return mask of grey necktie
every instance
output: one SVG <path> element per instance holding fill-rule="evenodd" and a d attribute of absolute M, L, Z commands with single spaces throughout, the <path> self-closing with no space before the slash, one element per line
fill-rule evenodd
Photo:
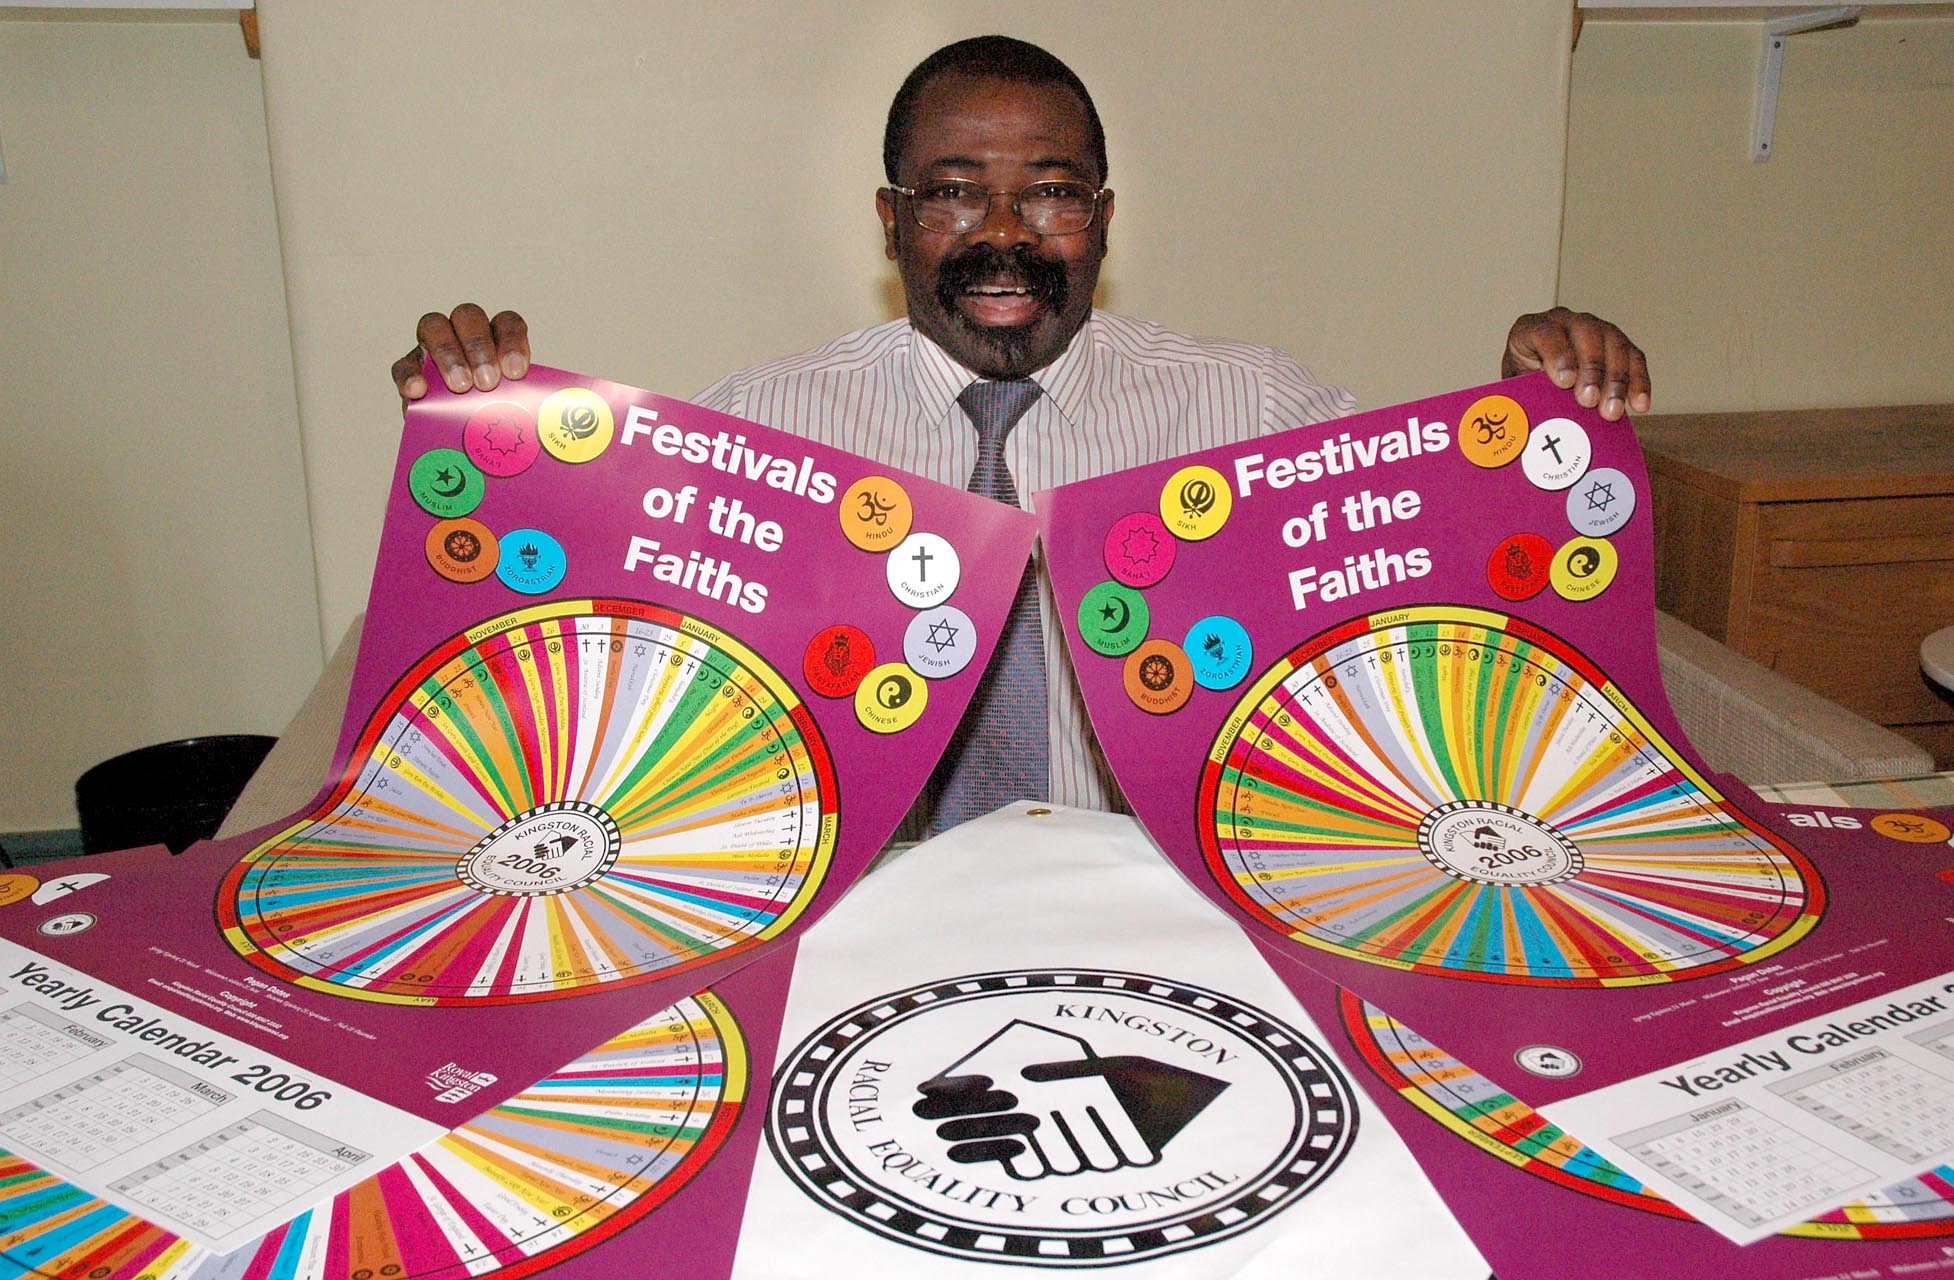
<path fill-rule="evenodd" d="M 1027 566 L 994 656 L 930 786 L 937 802 L 928 827 L 931 834 L 1021 798 L 1042 798 L 1048 793 L 1050 752 L 1047 731 L 1047 685 L 1035 564 Z M 978 430 L 978 456 L 967 489 L 1017 507 L 1021 504 L 1003 456 L 1004 440 L 1042 392 L 1030 379 L 973 382 L 960 393 L 957 400 Z"/>

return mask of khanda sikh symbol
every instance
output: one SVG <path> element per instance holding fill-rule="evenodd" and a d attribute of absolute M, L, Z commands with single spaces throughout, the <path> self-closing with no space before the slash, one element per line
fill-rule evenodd
<path fill-rule="evenodd" d="M 561 426 L 572 437 L 579 440 L 587 439 L 596 432 L 598 425 L 597 415 L 591 407 L 584 405 L 575 405 L 564 409 L 560 415 Z"/>
<path fill-rule="evenodd" d="M 1187 518 L 1194 519 L 1207 515 L 1215 505 L 1216 493 L 1213 484 L 1204 479 L 1194 478 L 1183 484 L 1179 492 L 1179 502 Z"/>

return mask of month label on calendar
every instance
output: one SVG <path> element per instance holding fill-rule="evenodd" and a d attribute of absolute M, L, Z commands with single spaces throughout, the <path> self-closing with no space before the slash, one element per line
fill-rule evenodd
<path fill-rule="evenodd" d="M 1547 1118 L 1732 1240 L 1745 1244 L 1835 1209 L 1848 1200 L 1915 1178 L 1954 1157 L 1954 976 L 1947 973 L 1768 1033 L 1682 1064 L 1542 1107 Z"/>
<path fill-rule="evenodd" d="M 440 1136 L 441 1128 L 97 979 L 0 939 L 0 1148 L 19 1154 L 89 1192 L 201 1245 L 222 1251 L 237 1248 Z"/>

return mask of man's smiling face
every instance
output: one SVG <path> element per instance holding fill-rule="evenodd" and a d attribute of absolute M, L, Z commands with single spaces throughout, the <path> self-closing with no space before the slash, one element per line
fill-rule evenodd
<path fill-rule="evenodd" d="M 1023 377 L 1058 358 L 1090 313 L 1112 211 L 1112 194 L 1104 193 L 1092 225 L 1080 233 L 1042 237 L 1022 224 L 1008 195 L 994 196 L 987 220 L 962 236 L 927 231 L 915 221 L 908 198 L 884 188 L 876 197 L 888 256 L 898 264 L 911 321 L 963 365 L 989 378 Z M 896 172 L 902 185 L 913 188 L 933 180 L 968 179 L 996 192 L 1012 193 L 1040 180 L 1101 184 L 1084 104 L 1062 84 L 1020 82 L 950 73 L 934 79 L 918 94 Z"/>

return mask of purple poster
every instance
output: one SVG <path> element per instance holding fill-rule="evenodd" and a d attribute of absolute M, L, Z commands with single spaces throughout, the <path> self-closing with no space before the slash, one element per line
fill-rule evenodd
<path fill-rule="evenodd" d="M 1649 487 L 1630 428 L 1606 422 L 1537 375 L 1261 438 L 1041 494 L 1047 562 L 1094 729 L 1137 814 L 1182 873 L 1266 942 L 1400 1017 L 1536 1106 L 1597 1089 L 1954 969 L 1954 889 L 1932 864 L 1895 859 L 1906 843 L 1873 831 L 1796 826 L 1770 814 L 1746 789 L 1710 775 L 1679 732 L 1657 677 Z"/>
<path fill-rule="evenodd" d="M 22 1015 L 0 1029 L 6 1053 L 91 1047 L 44 1088 L 35 1073 L 0 1081 L 0 1136 L 46 1163 L 79 1141 L 74 1117 L 104 1098 L 154 1119 L 156 1096 L 182 1099 L 182 1125 L 155 1123 L 156 1156 L 61 1168 L 70 1179 L 159 1215 L 207 1245 L 262 1232 L 280 1209 L 240 1218 L 226 1194 L 198 1212 L 158 1181 L 185 1144 L 244 1133 L 210 1106 L 272 1105 L 283 1154 L 344 1148 L 335 1168 L 287 1196 L 284 1217 L 417 1145 L 418 1130 L 353 1106 L 363 1099 L 447 1131 L 664 1007 L 721 982 L 823 914 L 889 839 L 951 736 L 989 656 L 1028 559 L 1035 522 L 1018 510 L 783 433 L 631 388 L 540 367 L 491 394 L 437 392 L 408 410 L 351 697 L 330 773 L 314 803 L 288 820 L 172 858 L 152 849 L 38 869 L 49 889 L 0 894 L 0 1011 Z"/>

